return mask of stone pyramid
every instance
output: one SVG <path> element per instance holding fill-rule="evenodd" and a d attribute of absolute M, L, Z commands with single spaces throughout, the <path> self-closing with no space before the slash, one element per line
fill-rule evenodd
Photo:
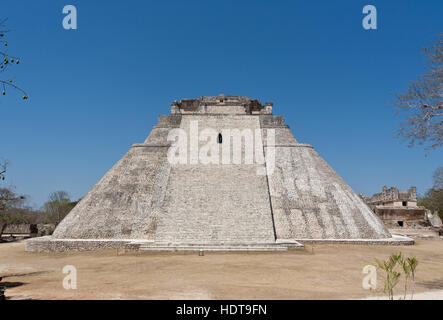
<path fill-rule="evenodd" d="M 300 246 L 306 241 L 373 243 L 409 243 L 413 240 L 392 236 L 380 220 L 340 177 L 319 155 L 311 145 L 298 143 L 282 117 L 272 115 L 273 103 L 262 105 L 259 101 L 245 97 L 221 95 L 196 99 L 185 99 L 171 104 L 171 114 L 161 116 L 144 143 L 133 145 L 122 159 L 99 181 L 58 226 L 52 236 L 27 241 L 27 249 L 31 251 L 62 250 L 81 250 L 122 247 L 148 250 L 213 249 L 277 250 Z"/>

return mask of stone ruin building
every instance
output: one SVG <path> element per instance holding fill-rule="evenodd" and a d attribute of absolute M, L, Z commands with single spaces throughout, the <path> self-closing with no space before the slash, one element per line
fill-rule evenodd
<path fill-rule="evenodd" d="M 108 248 L 121 248 L 144 251 L 209 250 L 284 250 L 301 247 L 306 242 L 413 244 L 413 239 L 391 235 L 383 223 L 311 146 L 297 141 L 282 117 L 273 115 L 273 103 L 264 103 L 247 97 L 218 95 L 214 97 L 203 97 L 172 102 L 170 115 L 160 115 L 158 121 L 144 142 L 132 145 L 130 149 L 82 199 L 57 227 L 53 235 L 27 240 L 27 251 L 90 250 Z M 213 153 L 221 158 L 226 147 L 228 157 L 234 152 L 229 146 L 236 141 L 224 132 L 244 133 L 241 142 L 242 161 L 201 163 L 192 157 L 192 148 L 206 151 L 205 146 L 214 138 L 216 148 L 203 156 Z M 168 158 L 176 155 L 176 141 L 167 138 L 178 130 L 190 134 L 190 140 L 184 149 L 191 154 L 191 160 L 175 163 Z M 254 137 L 254 161 L 246 163 L 247 138 Z"/>
<path fill-rule="evenodd" d="M 8 224 L 4 227 L 0 226 L 0 239 L 10 239 L 14 238 L 19 239 L 23 239 L 37 236 L 38 234 L 38 226 L 35 224 Z"/>
<path fill-rule="evenodd" d="M 408 190 L 404 191 L 399 190 L 395 187 L 388 188 L 384 186 L 381 193 L 374 194 L 371 198 L 360 195 L 367 204 L 387 226 L 391 228 L 397 227 L 409 227 L 426 226 L 428 223 L 427 217 L 429 213 L 427 209 L 423 207 L 417 206 L 417 200 L 416 187 L 412 186 Z"/>

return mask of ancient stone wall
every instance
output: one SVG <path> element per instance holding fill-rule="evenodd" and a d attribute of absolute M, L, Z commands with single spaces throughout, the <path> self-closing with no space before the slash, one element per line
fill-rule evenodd
<path fill-rule="evenodd" d="M 414 223 L 426 223 L 426 216 L 427 210 L 422 207 L 406 207 L 384 206 L 377 206 L 374 210 L 375 212 L 382 220 L 387 226 L 405 227 Z"/>
<path fill-rule="evenodd" d="M 381 193 L 374 194 L 372 197 L 364 197 L 367 204 L 372 205 L 393 205 L 402 206 L 406 201 L 406 205 L 416 205 L 417 200 L 416 187 L 412 186 L 408 190 L 404 191 L 400 190 L 396 187 L 392 187 L 388 189 L 386 186 L 384 186 Z"/>

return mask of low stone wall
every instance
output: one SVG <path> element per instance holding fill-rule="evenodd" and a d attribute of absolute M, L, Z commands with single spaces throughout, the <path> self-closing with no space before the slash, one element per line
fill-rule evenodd
<path fill-rule="evenodd" d="M 342 244 L 363 245 L 414 245 L 415 241 L 411 238 L 403 236 L 397 235 L 393 235 L 392 238 L 378 239 L 297 239 L 300 243 L 305 244 Z"/>
<path fill-rule="evenodd" d="M 76 251 L 91 251 L 95 250 L 118 249 L 125 249 L 128 244 L 134 240 L 117 240 L 95 239 L 91 240 L 79 239 L 54 239 L 50 236 L 44 236 L 46 237 L 35 238 L 26 240 L 25 246 L 25 250 L 31 252 L 53 252 Z"/>
<path fill-rule="evenodd" d="M 440 239 L 440 237 L 439 228 L 429 227 L 415 228 L 411 228 L 407 227 L 405 228 L 395 228 L 389 229 L 391 233 L 393 233 L 401 235 L 415 239 Z"/>
<path fill-rule="evenodd" d="M 35 238 L 27 240 L 25 244 L 25 250 L 29 252 L 55 252 L 78 251 L 88 251 L 112 249 L 123 249 L 127 252 L 144 251 L 193 251 L 202 249 L 205 251 L 261 251 L 286 250 L 289 248 L 304 248 L 301 244 L 295 241 L 287 242 L 263 243 L 237 244 L 239 243 L 223 244 L 178 244 L 158 243 L 148 240 L 141 240 L 127 239 L 123 240 L 101 239 L 95 239 L 91 240 L 83 239 L 53 239 L 50 235 L 45 237 Z"/>

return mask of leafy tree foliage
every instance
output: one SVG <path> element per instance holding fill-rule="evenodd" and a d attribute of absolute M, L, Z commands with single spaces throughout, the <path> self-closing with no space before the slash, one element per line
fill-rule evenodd
<path fill-rule="evenodd" d="M 424 196 L 419 199 L 418 205 L 423 206 L 430 210 L 434 213 L 437 212 L 443 219 L 443 167 L 439 167 L 435 172 L 433 176 L 434 182 L 433 188 L 429 189 Z"/>
<path fill-rule="evenodd" d="M 0 235 L 8 223 L 11 223 L 11 211 L 19 208 L 24 204 L 26 197 L 18 195 L 10 188 L 2 187 L 0 189 Z"/>
<path fill-rule="evenodd" d="M 49 222 L 58 225 L 63 218 L 70 212 L 77 203 L 70 200 L 69 194 L 64 191 L 57 191 L 51 193 L 47 202 L 43 205 L 43 210 L 46 214 Z"/>

